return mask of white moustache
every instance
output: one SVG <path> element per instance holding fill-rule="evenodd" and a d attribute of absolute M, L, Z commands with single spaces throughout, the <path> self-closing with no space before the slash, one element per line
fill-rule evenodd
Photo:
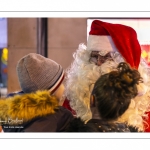
<path fill-rule="evenodd" d="M 116 70 L 117 66 L 117 64 L 113 61 L 107 60 L 109 61 L 107 61 L 100 66 L 100 69 L 101 75 L 108 73 L 114 70 Z"/>

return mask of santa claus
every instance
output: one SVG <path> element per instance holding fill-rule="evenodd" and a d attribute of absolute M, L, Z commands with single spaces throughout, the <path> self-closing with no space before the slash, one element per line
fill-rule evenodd
<path fill-rule="evenodd" d="M 120 62 L 127 62 L 132 68 L 137 69 L 140 73 L 143 79 L 143 83 L 138 84 L 138 95 L 133 99 L 132 99 L 129 107 L 125 113 L 116 121 L 121 122 L 137 127 L 141 131 L 150 131 L 150 122 L 149 117 L 150 93 L 150 69 L 146 63 L 141 56 L 141 48 L 139 43 L 137 37 L 136 31 L 132 28 L 128 26 L 120 24 L 116 24 L 105 22 L 98 20 L 94 20 L 91 25 L 91 29 L 89 33 L 88 41 L 87 42 L 87 46 L 83 44 L 80 44 L 79 47 L 73 55 L 74 59 L 73 63 L 67 71 L 65 87 L 66 87 L 66 95 L 72 109 L 76 111 L 76 116 L 81 118 L 82 120 L 86 122 L 92 118 L 92 113 L 90 107 L 90 97 L 94 84 L 100 76 L 113 70 L 117 67 Z"/>

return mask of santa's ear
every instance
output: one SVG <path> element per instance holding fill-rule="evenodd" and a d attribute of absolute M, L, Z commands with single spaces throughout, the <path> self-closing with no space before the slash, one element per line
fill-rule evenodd
<path fill-rule="evenodd" d="M 91 95 L 90 100 L 90 107 L 95 107 L 95 99 L 94 95 Z"/>

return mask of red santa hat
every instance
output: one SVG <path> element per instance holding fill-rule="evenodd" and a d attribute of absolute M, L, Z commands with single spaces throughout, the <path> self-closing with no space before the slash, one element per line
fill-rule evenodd
<path fill-rule="evenodd" d="M 130 66 L 137 69 L 139 65 L 140 61 L 141 53 L 141 48 L 137 38 L 137 35 L 134 29 L 128 26 L 120 24 L 116 24 L 104 22 L 99 20 L 94 20 L 91 25 L 91 30 L 90 30 L 88 39 L 87 44 L 87 50 L 96 51 L 100 51 L 100 53 L 103 57 L 107 52 L 117 51 L 121 54 L 126 62 L 130 64 Z"/>

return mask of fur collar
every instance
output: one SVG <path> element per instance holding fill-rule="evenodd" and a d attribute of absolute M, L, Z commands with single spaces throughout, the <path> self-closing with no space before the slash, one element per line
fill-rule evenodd
<path fill-rule="evenodd" d="M 1 119 L 0 125 L 2 121 L 2 120 L 6 120 L 8 118 L 21 120 L 22 118 L 24 123 L 36 117 L 40 117 L 55 113 L 55 109 L 59 108 L 58 107 L 58 101 L 56 98 L 56 97 L 50 95 L 49 91 L 38 91 L 34 93 L 32 93 L 19 95 L 15 95 L 15 96 L 0 100 L 0 121 Z"/>

